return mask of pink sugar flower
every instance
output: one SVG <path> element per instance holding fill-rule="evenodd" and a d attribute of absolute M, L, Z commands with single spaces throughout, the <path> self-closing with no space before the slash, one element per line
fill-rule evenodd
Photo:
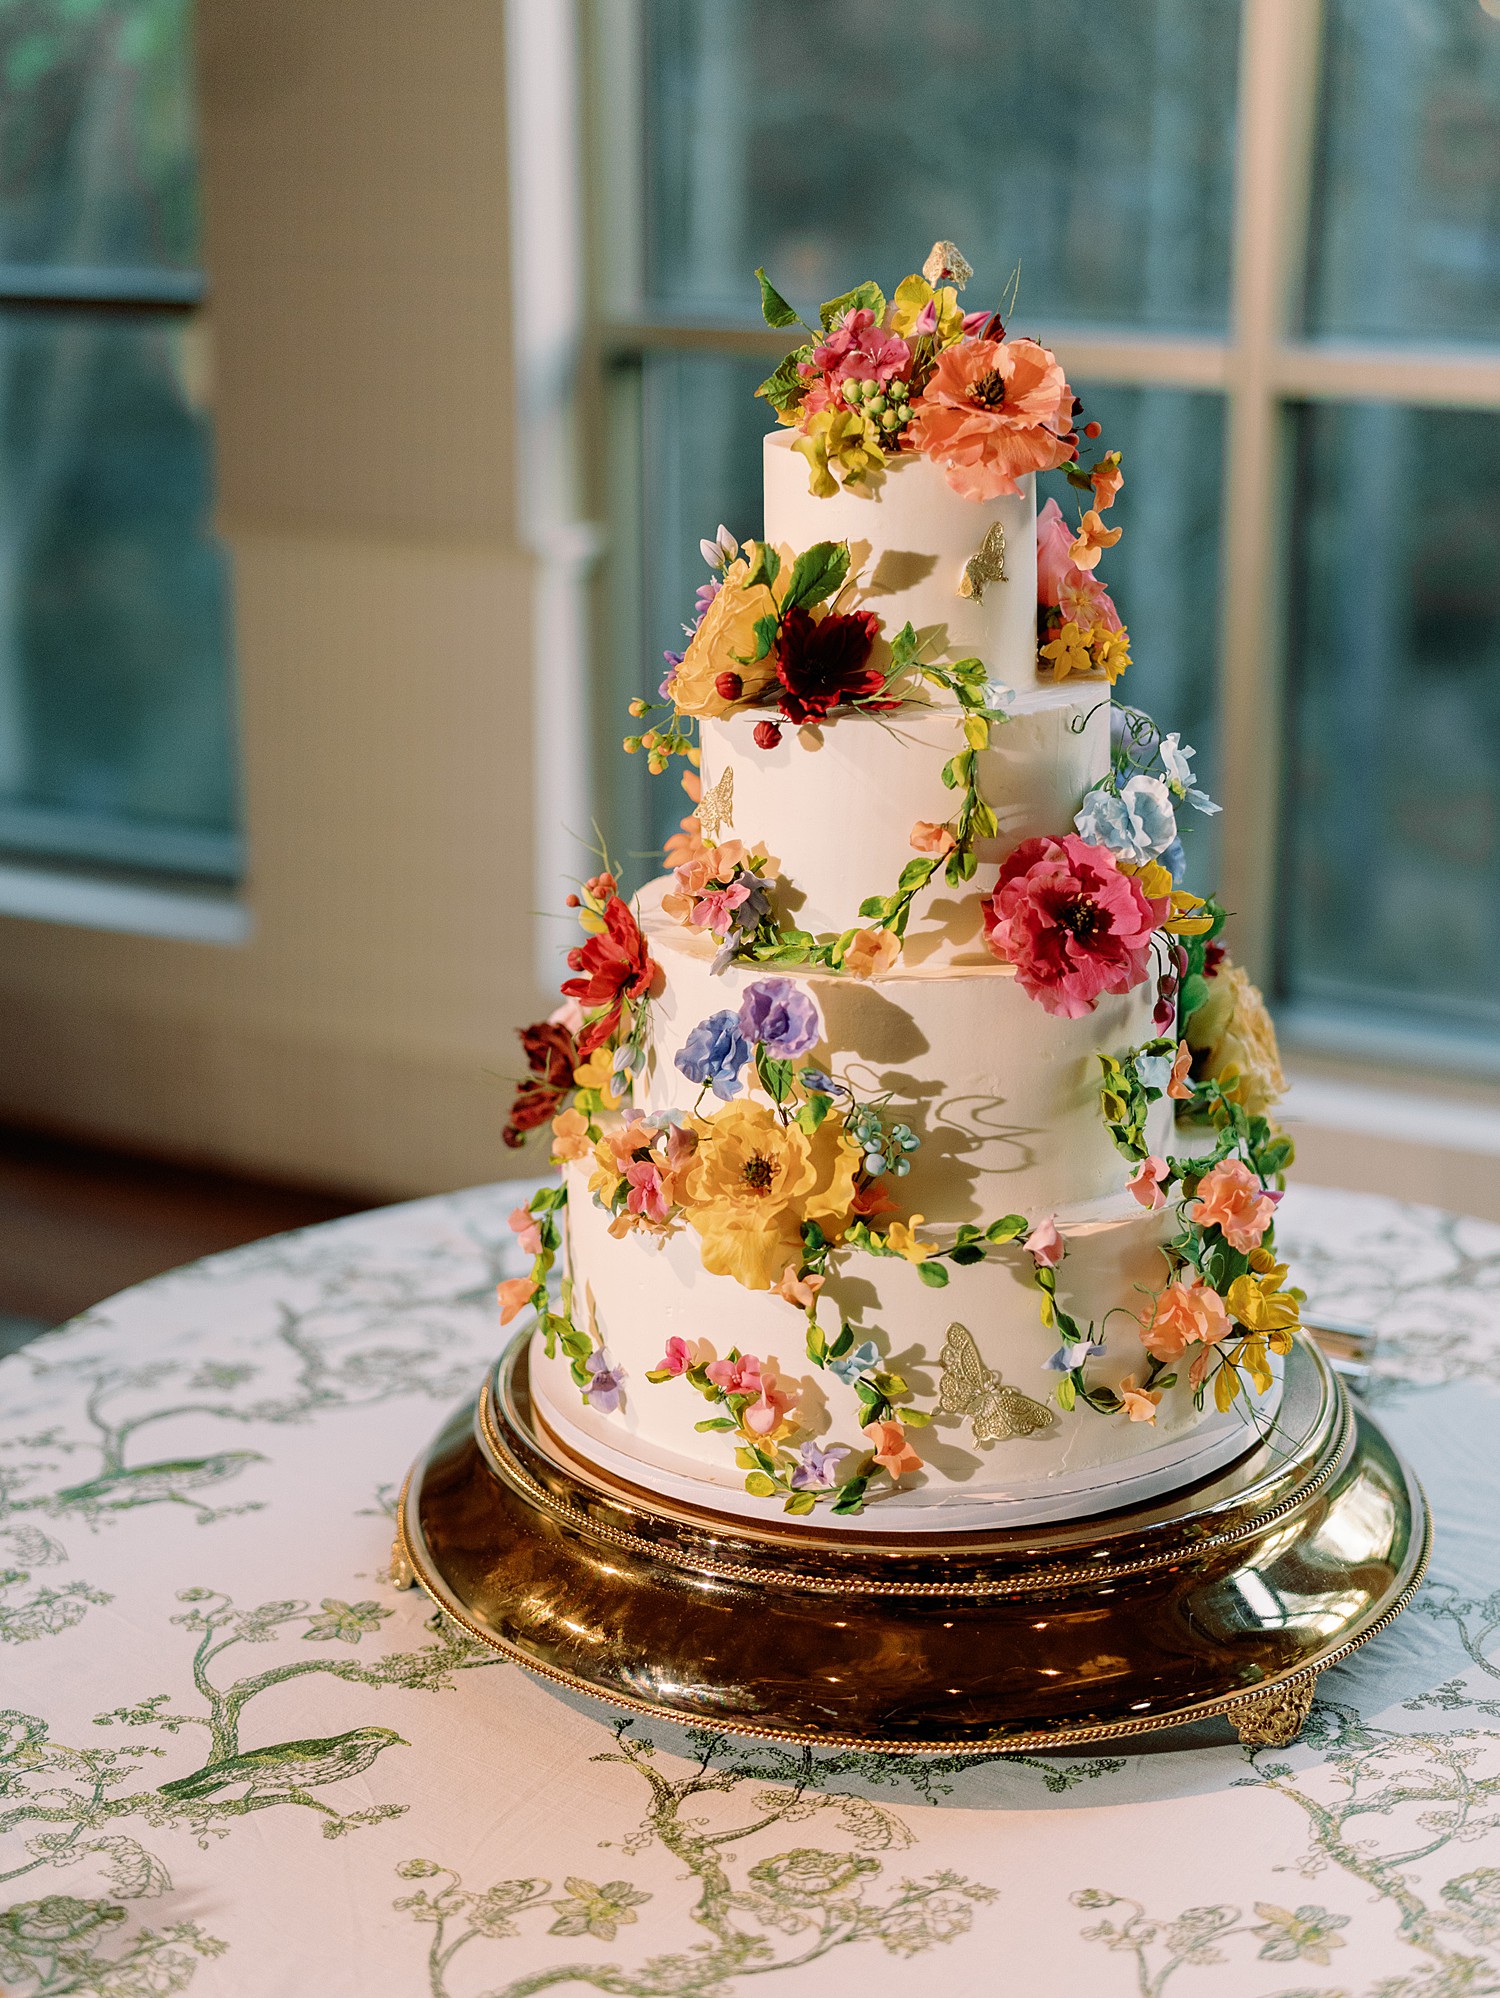
<path fill-rule="evenodd" d="M 1055 1217 L 1049 1216 L 1029 1228 L 1025 1245 L 1038 1267 L 1055 1268 L 1061 1261 L 1065 1252 L 1065 1244 L 1056 1226 Z"/>
<path fill-rule="evenodd" d="M 1061 587 L 1071 573 L 1076 573 L 1069 551 L 1073 537 L 1056 499 L 1050 497 L 1037 515 L 1037 583 L 1039 604 L 1051 608 L 1059 605 Z"/>
<path fill-rule="evenodd" d="M 758 1396 L 762 1392 L 761 1362 L 755 1355 L 743 1355 L 737 1358 L 717 1360 L 709 1363 L 706 1369 L 708 1379 L 726 1394 L 746 1394 Z"/>
<path fill-rule="evenodd" d="M 731 926 L 732 911 L 749 898 L 750 888 L 741 882 L 737 882 L 729 887 L 705 892 L 697 902 L 690 918 L 691 925 L 708 928 L 721 939 L 726 936 Z"/>
<path fill-rule="evenodd" d="M 696 1345 L 676 1336 L 668 1337 L 664 1357 L 653 1371 L 675 1377 L 682 1376 L 695 1361 Z"/>
<path fill-rule="evenodd" d="M 537 1285 L 530 1276 L 509 1279 L 500 1283 L 498 1287 L 502 1326 L 508 1325 L 531 1301 Z"/>
<path fill-rule="evenodd" d="M 1137 1201 L 1148 1211 L 1157 1211 L 1166 1204 L 1162 1184 L 1170 1170 L 1165 1159 L 1152 1154 L 1142 1161 L 1128 1183 L 1128 1189 Z"/>
<path fill-rule="evenodd" d="M 1211 1346 L 1224 1337 L 1230 1326 L 1223 1299 L 1197 1277 L 1187 1282 L 1175 1281 L 1147 1306 L 1141 1317 L 1141 1342 L 1148 1352 L 1165 1364 L 1178 1360 L 1190 1343 Z"/>
<path fill-rule="evenodd" d="M 1230 1159 L 1215 1165 L 1199 1183 L 1198 1198 L 1188 1209 L 1188 1218 L 1201 1228 L 1217 1226 L 1230 1246 L 1244 1253 L 1258 1247 L 1273 1218 L 1279 1196 L 1262 1188 L 1254 1173 L 1240 1160 Z"/>
<path fill-rule="evenodd" d="M 741 1417 L 742 1427 L 751 1434 L 764 1437 L 771 1434 L 780 1427 L 786 1416 L 796 1406 L 797 1395 L 795 1390 L 773 1375 L 762 1378 L 760 1396 L 745 1408 Z"/>
<path fill-rule="evenodd" d="M 671 1217 L 671 1200 L 659 1165 L 653 1159 L 629 1162 L 624 1171 L 631 1189 L 626 1199 L 626 1209 L 650 1222 L 664 1225 Z"/>
<path fill-rule="evenodd" d="M 527 1207 L 517 1207 L 508 1217 L 510 1227 L 516 1235 L 519 1246 L 525 1254 L 534 1256 L 541 1252 L 542 1242 L 536 1219 Z"/>
<path fill-rule="evenodd" d="M 1002 865 L 996 887 L 983 906 L 984 938 L 995 957 L 1014 964 L 1021 987 L 1050 1013 L 1077 1019 L 1092 1011 L 1101 993 L 1123 994 L 1142 982 L 1149 973 L 1149 942 L 1166 905 L 1152 905 L 1134 878 L 1121 872 L 1111 851 L 1072 834 L 1059 839 L 1042 837 L 1025 840 Z"/>
<path fill-rule="evenodd" d="M 839 383 L 851 378 L 870 379 L 885 382 L 909 372 L 912 353 L 906 339 L 883 332 L 870 308 L 860 308 L 848 314 L 838 328 L 814 349 L 809 372 L 821 373 L 829 382 Z"/>

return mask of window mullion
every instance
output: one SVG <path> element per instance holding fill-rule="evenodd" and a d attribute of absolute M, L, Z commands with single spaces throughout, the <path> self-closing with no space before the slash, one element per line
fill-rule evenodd
<path fill-rule="evenodd" d="M 1305 258 L 1322 19 L 1322 0 L 1244 0 L 1240 79 L 1229 405 L 1223 521 L 1223 582 L 1221 660 L 1222 800 L 1234 837 L 1225 844 L 1222 885 L 1235 953 L 1255 977 L 1268 980 L 1272 968 L 1282 741 L 1284 595 L 1278 584 L 1284 452 L 1278 362 Z"/>

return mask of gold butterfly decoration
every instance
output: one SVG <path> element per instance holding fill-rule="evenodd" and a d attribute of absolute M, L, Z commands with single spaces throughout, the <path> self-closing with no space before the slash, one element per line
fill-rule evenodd
<path fill-rule="evenodd" d="M 1048 1428 L 1055 1418 L 1048 1407 L 1004 1383 L 999 1372 L 984 1366 L 972 1334 L 961 1323 L 950 1324 L 940 1358 L 941 1378 L 939 1406 L 943 1412 L 971 1417 L 975 1442 L 1001 1442 Z"/>
<path fill-rule="evenodd" d="M 702 839 L 707 843 L 717 843 L 721 833 L 729 830 L 732 824 L 733 800 L 733 774 L 731 766 L 726 765 L 721 775 L 712 787 L 703 794 L 696 811 Z"/>
<path fill-rule="evenodd" d="M 996 520 L 991 524 L 977 553 L 966 562 L 959 588 L 960 595 L 982 602 L 986 584 L 1009 580 L 1005 565 L 1006 538 L 1003 524 Z"/>

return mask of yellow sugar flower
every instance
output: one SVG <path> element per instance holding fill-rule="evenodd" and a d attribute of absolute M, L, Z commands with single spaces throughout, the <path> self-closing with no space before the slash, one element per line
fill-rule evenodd
<path fill-rule="evenodd" d="M 1070 620 L 1064 624 L 1055 639 L 1040 648 L 1041 656 L 1052 664 L 1055 679 L 1060 682 L 1075 674 L 1086 675 L 1094 671 L 1094 661 L 1087 637 L 1077 624 Z"/>
<path fill-rule="evenodd" d="M 1268 1275 L 1247 1274 L 1236 1278 L 1230 1286 L 1226 1298 L 1228 1309 L 1235 1319 L 1252 1333 L 1274 1333 L 1293 1330 L 1299 1323 L 1298 1298 L 1279 1289 L 1281 1277 L 1274 1272 Z"/>
<path fill-rule="evenodd" d="M 915 1232 L 923 1223 L 926 1218 L 920 1214 L 913 1214 L 909 1223 L 891 1222 L 884 1233 L 887 1247 L 914 1264 L 925 1261 L 938 1252 L 935 1244 L 917 1240 Z"/>
<path fill-rule="evenodd" d="M 842 405 L 821 410 L 812 416 L 804 433 L 794 440 L 792 448 L 806 457 L 810 469 L 809 488 L 814 497 L 834 497 L 841 485 L 858 484 L 884 469 L 886 461 L 873 418 Z"/>
<path fill-rule="evenodd" d="M 722 586 L 708 606 L 670 683 L 676 709 L 699 717 L 723 715 L 734 705 L 716 689 L 719 676 L 732 672 L 742 684 L 740 699 L 753 698 L 776 678 L 770 658 L 754 661 L 756 620 L 776 613 L 789 581 L 794 558 L 790 547 L 779 547 L 780 570 L 775 586 L 761 581 L 746 587 L 752 565 L 742 554 L 728 568 Z"/>
<path fill-rule="evenodd" d="M 613 1088 L 612 1051 L 606 1046 L 601 1046 L 592 1053 L 585 1062 L 575 1068 L 573 1078 L 576 1087 L 597 1092 L 603 1108 L 614 1109 L 619 1107 L 623 1097 Z"/>
<path fill-rule="evenodd" d="M 935 289 L 925 277 L 914 274 L 903 279 L 896 289 L 889 318 L 889 332 L 910 340 L 929 303 L 935 305 L 937 348 L 943 349 L 962 337 L 964 313 L 958 302 L 956 287 L 949 285 Z"/>
<path fill-rule="evenodd" d="M 1104 674 L 1112 686 L 1131 664 L 1128 635 L 1124 628 L 1115 630 L 1103 625 L 1096 625 L 1089 632 L 1089 645 L 1095 667 Z"/>
<path fill-rule="evenodd" d="M 795 1124 L 785 1126 L 769 1106 L 746 1102 L 728 1104 L 710 1117 L 691 1119 L 699 1147 L 683 1185 L 684 1216 L 701 1236 L 703 1266 L 712 1273 L 729 1275 L 753 1290 L 772 1290 L 790 1262 L 802 1255 L 802 1223 L 815 1219 L 832 1240 L 840 1237 L 852 1211 L 859 1152 L 844 1136 L 837 1120 L 829 1119 L 811 1135 Z"/>

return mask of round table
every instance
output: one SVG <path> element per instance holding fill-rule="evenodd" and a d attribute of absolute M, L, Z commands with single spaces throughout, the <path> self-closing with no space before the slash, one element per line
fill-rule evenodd
<path fill-rule="evenodd" d="M 1308 1732 L 1290 1751 L 1172 1742 L 1124 1754 L 909 1761 L 727 1741 L 633 1720 L 546 1687 L 432 1621 L 430 1603 L 389 1584 L 392 1511 L 404 1470 L 499 1347 L 493 1285 L 521 1267 L 505 1218 L 518 1193 L 511 1183 L 360 1216 L 214 1258 L 127 1292 L 0 1364 L 0 1990 L 17 1994 L 337 1994 L 512 1998 L 557 1987 L 670 1998 L 832 1998 L 873 1988 L 1191 1998 L 1413 1998 L 1500 1990 L 1500 1459 L 1500 1227 L 1363 1196 L 1294 1189 L 1277 1225 L 1314 1310 L 1371 1325 L 1382 1335 L 1365 1392 L 1425 1483 L 1437 1520 L 1432 1575 L 1411 1611 L 1322 1683 Z"/>

